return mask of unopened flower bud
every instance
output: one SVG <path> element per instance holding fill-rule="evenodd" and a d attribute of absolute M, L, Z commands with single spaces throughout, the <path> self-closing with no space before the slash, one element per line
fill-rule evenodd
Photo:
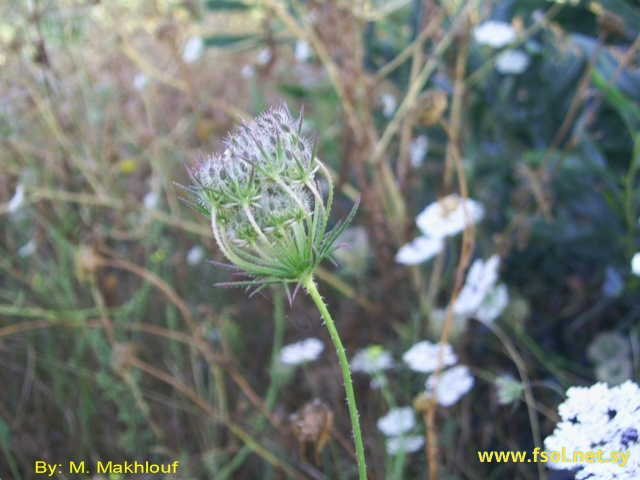
<path fill-rule="evenodd" d="M 302 115 L 297 119 L 292 118 L 285 103 L 268 110 L 252 122 L 246 123 L 224 139 L 224 153 L 211 155 L 201 160 L 198 166 L 190 171 L 193 186 L 182 187 L 192 198 L 191 205 L 210 218 L 215 238 L 224 254 L 238 269 L 254 279 L 237 285 L 262 285 L 279 282 L 299 282 L 312 271 L 319 262 L 333 253 L 337 236 L 343 231 L 355 213 L 355 209 L 346 221 L 327 233 L 327 223 L 333 197 L 333 188 L 329 173 L 316 156 L 315 138 L 311 140 L 302 134 Z M 319 171 L 329 184 L 327 201 L 318 190 L 316 176 Z"/>

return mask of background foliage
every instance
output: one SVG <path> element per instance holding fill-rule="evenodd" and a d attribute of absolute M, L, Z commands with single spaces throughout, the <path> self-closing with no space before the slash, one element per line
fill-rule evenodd
<path fill-rule="evenodd" d="M 358 192 L 364 200 L 355 222 L 365 229 L 369 247 L 354 244 L 337 270 L 327 263 L 318 274 L 349 354 L 370 344 L 380 344 L 398 357 L 417 340 L 441 338 L 431 319 L 433 307 L 446 305 L 454 287 L 461 241 L 455 240 L 437 261 L 410 268 L 393 261 L 398 248 L 415 236 L 415 215 L 438 197 L 460 190 L 454 155 L 459 153 L 470 196 L 486 205 L 486 218 L 477 226 L 474 258 L 499 254 L 512 301 L 499 322 L 518 357 L 484 325 L 471 321 L 452 342 L 463 362 L 473 367 L 477 386 L 456 406 L 436 412 L 441 478 L 539 478 L 536 464 L 480 464 L 477 451 L 533 450 L 535 431 L 524 400 L 500 406 L 492 379 L 506 372 L 519 377 L 513 362 L 525 364 L 543 438 L 557 422 L 555 409 L 567 387 L 595 383 L 594 365 L 587 357 L 587 346 L 602 332 L 617 332 L 631 343 L 632 379 L 639 380 L 640 278 L 631 274 L 630 259 L 640 248 L 638 178 L 640 132 L 639 9 L 635 1 L 561 2 L 518 0 L 456 2 L 431 0 L 293 1 L 117 1 L 37 0 L 0 7 L 0 266 L 0 478 L 34 479 L 33 461 L 180 461 L 180 478 L 353 478 L 355 471 L 338 364 L 333 353 L 294 371 L 281 371 L 276 360 L 280 345 L 313 336 L 328 340 L 307 298 L 299 297 L 290 309 L 276 290 L 248 299 L 242 291 L 212 288 L 229 275 L 197 258 L 222 260 L 206 222 L 179 203 L 173 182 L 187 183 L 185 164 L 216 148 L 241 117 L 247 119 L 284 98 L 294 113 L 303 105 L 308 129 L 318 131 L 319 155 L 334 173 L 340 193 L 335 219 L 346 216 Z M 392 405 L 362 376 L 356 376 L 356 387 L 372 478 L 426 478 L 426 457 L 421 451 L 393 463 L 374 424 Z M 316 397 L 333 411 L 335 427 L 318 464 L 302 451 L 288 416 Z M 499 51 L 474 41 L 471 28 L 489 19 L 509 22 L 519 34 L 511 46 L 525 52 L 530 62 L 522 74 L 504 74 L 495 69 Z M 409 406 L 425 381 L 399 364 L 387 378 L 396 404 Z M 425 91 L 448 98 L 446 111 L 425 122 L 434 107 Z M 421 135 L 428 137 L 428 152 L 412 163 L 411 142 Z M 193 40 L 197 54 L 191 59 L 184 49 Z M 384 109 L 389 98 L 396 99 L 396 109 Z"/>

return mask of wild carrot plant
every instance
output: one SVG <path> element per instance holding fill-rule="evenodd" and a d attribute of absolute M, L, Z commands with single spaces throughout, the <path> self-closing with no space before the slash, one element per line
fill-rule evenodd
<path fill-rule="evenodd" d="M 247 123 L 224 140 L 224 153 L 211 155 L 201 160 L 196 168 L 189 170 L 193 185 L 181 186 L 192 198 L 186 202 L 210 219 L 214 236 L 219 247 L 231 264 L 217 264 L 245 278 L 220 286 L 244 286 L 255 293 L 272 284 L 283 284 L 291 304 L 301 286 L 311 296 L 323 319 L 337 351 L 343 375 L 356 449 L 360 479 L 367 478 L 363 444 L 348 361 L 341 340 L 331 316 L 318 290 L 313 276 L 315 268 L 337 248 L 336 240 L 351 221 L 357 209 L 357 202 L 346 220 L 329 229 L 328 225 L 333 199 L 333 185 L 329 172 L 316 155 L 316 139 L 311 140 L 302 133 L 303 114 L 296 121 L 291 115 L 285 103 L 268 110 L 254 121 Z M 328 192 L 326 202 L 320 184 L 316 178 L 318 172 L 325 178 Z"/>

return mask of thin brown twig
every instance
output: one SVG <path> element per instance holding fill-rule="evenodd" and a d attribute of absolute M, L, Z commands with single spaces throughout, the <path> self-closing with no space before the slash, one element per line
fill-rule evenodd
<path fill-rule="evenodd" d="M 190 88 L 186 80 L 179 80 L 157 68 L 149 62 L 133 47 L 133 43 L 127 31 L 119 22 L 114 20 L 113 24 L 120 39 L 119 45 L 125 56 L 141 71 L 151 78 L 158 82 L 171 87 L 181 92 L 188 93 Z M 251 118 L 251 115 L 242 109 L 217 98 L 212 98 L 208 100 L 213 107 L 225 113 L 232 118 Z"/>
<path fill-rule="evenodd" d="M 429 59 L 425 64 L 417 77 L 415 82 L 410 86 L 405 97 L 396 111 L 395 115 L 388 124 L 372 152 L 368 162 L 375 165 L 382 161 L 391 141 L 398 131 L 404 118 L 409 115 L 421 91 L 435 69 L 440 58 L 450 45 L 465 21 L 467 13 L 477 5 L 478 0 L 472 0 L 465 5 L 455 20 L 452 26 L 435 47 Z"/>
<path fill-rule="evenodd" d="M 333 60 L 324 44 L 315 32 L 312 26 L 308 24 L 301 26 L 291 14 L 286 9 L 282 3 L 275 0 L 263 0 L 263 4 L 267 6 L 286 26 L 293 35 L 298 39 L 308 42 L 316 53 L 327 72 L 337 94 L 345 111 L 349 125 L 355 135 L 358 136 L 361 131 L 359 127 L 360 123 L 354 105 L 351 101 L 341 76 L 339 67 Z"/>
<path fill-rule="evenodd" d="M 397 178 L 401 185 L 404 186 L 409 172 L 409 145 L 411 140 L 412 126 L 412 118 L 409 116 L 404 119 L 400 128 L 400 138 L 397 165 Z M 415 46 L 412 50 L 412 58 L 409 85 L 413 84 L 416 80 L 423 64 L 424 56 L 421 48 L 422 44 L 428 37 L 425 33 L 431 33 L 440 25 L 434 21 L 444 15 L 444 9 L 441 10 L 422 30 L 414 42 Z M 423 40 L 417 43 L 418 38 Z"/>
<path fill-rule="evenodd" d="M 442 119 L 440 122 L 449 138 L 449 145 L 457 172 L 463 207 L 467 221 L 463 233 L 461 254 L 456 273 L 454 285 L 440 341 L 441 347 L 439 351 L 437 368 L 434 373 L 434 379 L 433 392 L 437 392 L 438 385 L 443 365 L 444 355 L 444 346 L 448 341 L 453 323 L 455 303 L 463 284 L 464 274 L 469 265 L 475 244 L 475 228 L 467 211 L 468 190 L 460 153 L 457 145 L 450 136 L 450 130 Z M 434 397 L 428 410 L 424 413 L 427 431 L 427 454 L 429 466 L 429 480 L 437 480 L 438 464 L 438 454 L 435 421 L 435 415 L 437 408 L 437 402 Z"/>
<path fill-rule="evenodd" d="M 181 313 L 193 335 L 198 349 L 204 356 L 211 368 L 219 368 L 219 361 L 214 357 L 212 352 L 202 335 L 202 331 L 191 314 L 186 304 L 178 294 L 168 284 L 151 272 L 145 269 L 125 260 L 102 258 L 99 263 L 106 266 L 128 270 L 144 278 L 155 286 L 165 294 L 178 309 Z M 225 363 L 225 370 L 240 389 L 255 407 L 262 412 L 269 421 L 277 428 L 279 427 L 278 422 L 244 378 L 237 370 L 233 364 Z"/>
<path fill-rule="evenodd" d="M 542 442 L 539 423 L 536 413 L 536 402 L 532 392 L 531 383 L 527 371 L 526 363 L 504 331 L 496 324 L 491 323 L 486 324 L 491 330 L 500 340 L 506 349 L 515 364 L 522 382 L 526 402 L 531 426 L 534 443 L 537 448 L 542 448 Z M 546 480 L 547 477 L 545 468 L 541 462 L 537 462 L 538 473 L 541 480 Z"/>
<path fill-rule="evenodd" d="M 97 319 L 77 320 L 62 320 L 40 319 L 29 321 L 25 321 L 0 328 L 0 338 L 6 337 L 33 330 L 48 328 L 89 328 L 102 329 L 105 327 L 104 322 L 98 318 Z M 159 336 L 195 347 L 193 338 L 186 334 L 155 325 L 149 324 L 113 324 L 115 330 L 128 330 L 139 331 Z"/>
<path fill-rule="evenodd" d="M 543 175 L 552 158 L 553 154 L 557 150 L 560 143 L 566 134 L 574 120 L 580 106 L 586 97 L 585 94 L 590 82 L 592 73 L 607 33 L 602 32 L 599 36 L 595 47 L 584 71 L 566 115 L 560 127 L 547 150 L 547 153 L 539 169 Z"/>
<path fill-rule="evenodd" d="M 628 65 L 632 61 L 634 54 L 640 47 L 640 36 L 639 34 L 622 58 L 616 69 L 607 82 L 607 87 L 612 87 Z M 567 143 L 558 162 L 554 166 L 546 175 L 546 179 L 548 182 L 554 179 L 567 155 L 569 148 L 574 146 L 577 141 L 577 132 L 574 132 L 572 137 Z M 589 125 L 593 120 L 601 104 L 604 92 L 600 91 L 596 95 L 594 101 L 586 114 L 587 120 L 584 125 Z M 600 42 L 597 43 L 596 51 L 600 45 Z"/>
<path fill-rule="evenodd" d="M 461 125 L 462 98 L 465 90 L 464 79 L 466 65 L 468 45 L 468 38 L 465 34 L 461 39 L 460 46 L 457 54 L 455 68 L 454 90 L 450 113 L 450 120 L 448 124 L 443 118 L 440 122 L 442 126 L 444 126 L 449 142 L 445 158 L 445 170 L 443 184 L 444 192 L 449 193 L 451 186 L 455 165 L 454 158 L 455 147 L 458 143 L 459 132 Z M 438 287 L 444 264 L 444 252 L 440 252 L 437 257 L 431 275 L 427 297 L 427 306 L 432 305 L 437 294 Z"/>
<path fill-rule="evenodd" d="M 633 58 L 633 54 L 640 46 L 640 35 L 639 35 L 624 56 L 613 75 L 608 81 L 608 85 L 611 86 L 622 72 L 626 66 Z M 521 208 L 510 223 L 508 224 L 502 237 L 506 239 L 509 237 L 509 233 L 516 231 L 518 227 L 526 222 L 526 211 L 531 202 L 527 201 Z M 542 180 L 549 182 L 554 178 L 558 171 L 559 162 Z M 538 194 L 543 192 L 539 187 L 543 186 L 540 181 L 536 181 L 533 185 L 537 201 L 544 197 L 544 194 L 541 198 Z M 562 157 L 566 154 L 568 147 L 575 144 L 575 138 L 567 143 L 567 147 L 563 150 Z M 593 116 L 598 107 L 598 101 L 589 115 Z M 596 57 L 592 56 L 591 60 Z M 551 13 L 551 9 L 547 14 Z M 530 178 L 530 181 L 534 179 Z"/>
<path fill-rule="evenodd" d="M 448 137 L 449 135 L 449 146 L 458 144 L 461 125 L 462 113 L 462 99 L 465 91 L 464 78 L 466 70 L 468 45 L 469 46 L 467 33 L 460 35 L 460 40 L 458 44 L 458 50 L 456 60 L 455 69 L 454 90 L 451 104 Z M 444 191 L 448 194 L 451 187 L 453 177 L 454 163 L 454 149 L 448 147 L 445 160 L 445 170 L 443 183 Z"/>
<path fill-rule="evenodd" d="M 287 465 L 252 438 L 250 434 L 246 432 L 227 416 L 222 415 L 213 407 L 208 403 L 195 391 L 184 384 L 174 377 L 134 357 L 130 359 L 131 365 L 148 374 L 172 386 L 177 390 L 190 399 L 204 411 L 218 422 L 224 424 L 229 430 L 266 461 L 295 479 L 304 480 L 304 477 Z"/>
<path fill-rule="evenodd" d="M 374 82 L 379 83 L 401 65 L 417 51 L 421 50 L 425 41 L 432 36 L 435 31 L 439 28 L 446 13 L 446 9 L 441 9 L 418 35 L 414 41 L 410 44 L 399 54 L 392 60 L 377 71 L 374 77 Z"/>
<path fill-rule="evenodd" d="M 151 410 L 142 393 L 138 384 L 131 374 L 128 367 L 128 363 L 124 363 L 120 368 L 116 368 L 112 360 L 112 365 L 118 374 L 129 388 L 136 404 L 158 441 L 164 440 L 164 433 L 151 414 Z M 100 312 L 100 320 L 112 351 L 112 357 L 115 353 L 119 345 L 111 318 L 109 317 L 102 293 L 99 289 L 94 274 L 89 277 L 91 293 Z"/>

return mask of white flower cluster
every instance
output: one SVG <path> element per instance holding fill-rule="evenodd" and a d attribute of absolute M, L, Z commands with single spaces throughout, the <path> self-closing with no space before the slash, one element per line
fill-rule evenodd
<path fill-rule="evenodd" d="M 302 63 L 306 62 L 312 57 L 313 51 L 309 43 L 305 41 L 299 40 L 295 43 L 294 51 L 294 55 L 297 62 Z"/>
<path fill-rule="evenodd" d="M 18 184 L 14 194 L 10 201 L 7 205 L 6 209 L 7 213 L 12 214 L 18 211 L 24 205 L 25 201 L 25 189 L 23 184 Z"/>
<path fill-rule="evenodd" d="M 612 452 L 620 452 L 623 458 L 620 463 L 612 462 L 548 462 L 547 466 L 554 469 L 565 470 L 577 469 L 575 479 L 635 480 L 640 478 L 640 443 L 639 439 L 640 421 L 640 389 L 636 383 L 629 381 L 610 389 L 605 383 L 598 383 L 590 387 L 572 387 L 567 392 L 567 399 L 557 408 L 562 421 L 556 427 L 552 435 L 544 439 L 545 448 L 549 451 L 560 451 L 564 448 L 568 451 L 589 451 L 602 450 L 607 455 Z"/>
<path fill-rule="evenodd" d="M 511 24 L 504 22 L 492 20 L 483 23 L 473 28 L 473 36 L 476 42 L 481 45 L 486 45 L 495 49 L 500 49 L 512 43 L 516 38 L 516 32 Z M 530 57 L 521 50 L 507 49 L 500 53 L 496 59 L 496 68 L 498 72 L 504 75 L 515 75 L 523 73 L 528 67 L 530 63 Z"/>
<path fill-rule="evenodd" d="M 587 356 L 595 365 L 595 372 L 597 380 L 601 382 L 605 382 L 611 386 L 618 385 L 630 379 L 633 373 L 633 366 L 631 355 L 630 343 L 624 336 L 617 332 L 604 332 L 597 335 L 587 348 Z"/>
<path fill-rule="evenodd" d="M 474 318 L 488 325 L 499 317 L 510 303 L 510 298 L 506 284 L 498 284 L 498 270 L 500 262 L 499 256 L 495 255 L 487 260 L 477 259 L 471 266 L 468 272 L 466 280 L 456 300 L 454 307 L 454 317 L 451 328 L 451 334 L 450 338 L 454 339 L 458 337 L 465 331 L 469 319 Z M 448 308 L 436 308 L 431 311 L 429 322 L 429 330 L 435 335 L 442 331 L 448 315 Z"/>
<path fill-rule="evenodd" d="M 145 88 L 149 81 L 148 77 L 145 73 L 139 72 L 134 76 L 134 78 L 132 84 L 133 88 L 137 91 L 141 91 Z"/>
<path fill-rule="evenodd" d="M 414 139 L 410 142 L 409 149 L 409 156 L 411 165 L 415 168 L 420 167 L 423 163 L 426 156 L 429 150 L 429 141 L 427 135 L 419 135 Z"/>
<path fill-rule="evenodd" d="M 282 348 L 280 352 L 280 362 L 285 365 L 290 365 L 294 366 L 316 360 L 320 355 L 324 349 L 324 345 L 322 341 L 316 338 L 309 338 L 296 343 L 287 345 Z"/>
<path fill-rule="evenodd" d="M 434 395 L 440 405 L 447 407 L 454 404 L 473 387 L 474 380 L 469 371 L 468 367 L 461 365 L 442 371 L 436 386 L 436 378 L 434 374 L 430 375 L 425 384 L 426 392 L 430 395 Z M 435 372 L 437 368 L 441 349 L 442 349 L 442 368 L 456 365 L 458 358 L 449 344 L 434 344 L 428 341 L 421 341 L 413 346 L 403 355 L 403 359 L 412 370 L 423 373 Z"/>
<path fill-rule="evenodd" d="M 197 265 L 204 259 L 205 255 L 205 251 L 203 247 L 196 245 L 189 250 L 186 256 L 186 261 L 188 265 L 193 266 Z"/>
<path fill-rule="evenodd" d="M 392 93 L 386 92 L 380 95 L 380 102 L 382 106 L 382 113 L 385 118 L 391 118 L 396 110 L 397 106 L 397 99 Z"/>
<path fill-rule="evenodd" d="M 412 407 L 399 407 L 392 409 L 384 416 L 379 419 L 377 423 L 377 427 L 384 435 L 388 437 L 386 441 L 386 449 L 388 454 L 395 455 L 402 453 L 410 453 L 418 451 L 425 444 L 425 437 L 421 435 L 408 434 L 416 427 L 415 413 Z"/>
<path fill-rule="evenodd" d="M 520 50 L 507 49 L 499 54 L 496 61 L 496 68 L 498 72 L 504 75 L 514 74 L 515 75 L 523 73 L 528 67 L 530 63 L 530 57 Z"/>
<path fill-rule="evenodd" d="M 195 36 L 189 38 L 184 47 L 183 52 L 183 61 L 188 64 L 193 63 L 199 59 L 202 55 L 204 51 L 204 40 L 200 36 Z"/>
<path fill-rule="evenodd" d="M 509 300 L 507 287 L 503 284 L 496 285 L 498 278 L 498 270 L 500 263 L 500 258 L 496 254 L 485 261 L 480 259 L 475 260 L 469 269 L 465 283 L 459 294 L 454 307 L 454 313 L 461 317 L 474 317 L 484 323 L 491 323 L 501 314 L 508 304 Z"/>
<path fill-rule="evenodd" d="M 512 25 L 505 22 L 493 20 L 489 20 L 473 28 L 472 34 L 476 42 L 482 45 L 486 45 L 496 49 L 501 48 L 513 42 L 516 37 L 516 32 Z"/>
<path fill-rule="evenodd" d="M 494 381 L 494 386 L 495 384 L 499 404 L 506 405 L 520 400 L 523 392 L 523 384 L 511 375 L 507 374 L 504 374 L 497 377 Z"/>
<path fill-rule="evenodd" d="M 386 440 L 386 447 L 387 453 L 391 455 L 399 455 L 401 452 L 412 453 L 419 451 L 425 444 L 425 437 L 422 435 L 402 435 L 404 436 L 391 437 Z"/>
<path fill-rule="evenodd" d="M 631 264 L 632 273 L 637 276 L 640 276 L 640 252 L 636 252 L 638 253 L 635 253 L 632 259 Z"/>
<path fill-rule="evenodd" d="M 458 362 L 458 358 L 450 344 L 444 344 L 443 346 L 439 343 L 434 344 L 428 341 L 421 341 L 412 346 L 403 356 L 404 362 L 414 371 L 424 373 L 429 373 L 433 372 L 437 369 L 440 350 L 442 347 L 443 351 L 442 366 L 444 367 L 453 365 Z"/>
<path fill-rule="evenodd" d="M 434 373 L 425 382 L 426 391 L 432 395 L 435 389 L 435 396 L 439 404 L 445 407 L 451 406 L 458 402 L 474 385 L 474 379 L 470 372 L 468 367 L 463 365 L 458 365 L 446 370 L 442 372 L 436 386 L 436 378 Z"/>
<path fill-rule="evenodd" d="M 422 234 L 411 242 L 401 247 L 396 256 L 396 262 L 407 265 L 416 265 L 428 260 L 438 254 L 444 247 L 444 238 L 455 235 L 463 231 L 467 225 L 478 223 L 484 216 L 484 207 L 478 202 L 471 199 L 464 200 L 458 194 L 451 194 L 427 206 L 416 218 L 416 223 Z"/>
<path fill-rule="evenodd" d="M 386 436 L 398 436 L 409 432 L 416 426 L 415 415 L 412 407 L 400 407 L 390 410 L 385 416 L 380 418 L 377 422 L 378 429 Z"/>
<path fill-rule="evenodd" d="M 387 351 L 380 345 L 371 345 L 366 348 L 359 350 L 352 359 L 350 364 L 352 372 L 363 372 L 372 375 L 394 367 L 391 352 Z"/>

